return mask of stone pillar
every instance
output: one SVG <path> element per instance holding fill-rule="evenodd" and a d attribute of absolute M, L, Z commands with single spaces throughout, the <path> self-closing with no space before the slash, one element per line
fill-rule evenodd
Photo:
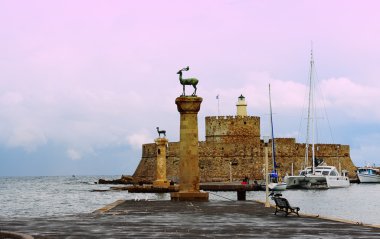
<path fill-rule="evenodd" d="M 153 183 L 153 187 L 161 187 L 168 188 L 170 183 L 168 181 L 166 177 L 166 147 L 168 140 L 165 138 L 160 138 L 162 137 L 155 139 L 155 142 L 157 146 L 156 153 L 156 179 Z"/>
<path fill-rule="evenodd" d="M 179 173 L 179 192 L 171 193 L 171 200 L 178 201 L 208 201 L 208 193 L 199 191 L 199 187 L 200 175 L 199 171 L 198 138 L 198 126 L 197 115 L 200 109 L 202 98 L 200 97 L 188 97 L 183 96 L 177 98 L 175 102 L 177 104 L 177 108 L 180 114 L 180 150 Z"/>

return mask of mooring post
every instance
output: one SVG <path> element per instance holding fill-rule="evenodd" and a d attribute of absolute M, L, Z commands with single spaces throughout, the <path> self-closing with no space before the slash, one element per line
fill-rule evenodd
<path fill-rule="evenodd" d="M 237 190 L 237 200 L 240 201 L 245 201 L 246 199 L 246 190 Z"/>

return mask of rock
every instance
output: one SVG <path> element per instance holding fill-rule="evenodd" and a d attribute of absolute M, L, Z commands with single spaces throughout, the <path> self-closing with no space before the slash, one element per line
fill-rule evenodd
<path fill-rule="evenodd" d="M 98 184 L 132 184 L 134 183 L 133 178 L 134 177 L 128 176 L 121 175 L 123 176 L 119 179 L 110 180 L 100 179 L 98 180 Z"/>

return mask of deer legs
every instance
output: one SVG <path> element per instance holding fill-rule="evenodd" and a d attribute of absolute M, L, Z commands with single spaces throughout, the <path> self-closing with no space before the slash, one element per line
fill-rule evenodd
<path fill-rule="evenodd" d="M 192 95 L 192 96 L 196 96 L 196 93 L 197 89 L 196 85 L 193 85 L 194 89 L 194 91 Z"/>
<path fill-rule="evenodd" d="M 192 95 L 192 96 L 196 96 L 197 89 L 196 85 L 193 85 L 194 89 L 194 91 Z M 182 96 L 185 96 L 185 84 L 183 84 L 183 91 Z"/>

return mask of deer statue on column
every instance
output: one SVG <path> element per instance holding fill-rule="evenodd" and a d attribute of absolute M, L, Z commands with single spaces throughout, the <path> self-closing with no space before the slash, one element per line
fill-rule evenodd
<path fill-rule="evenodd" d="M 163 134 L 165 138 L 166 136 L 166 130 L 159 130 L 159 127 L 156 127 L 158 135 L 159 135 L 160 138 L 162 133 Z"/>
<path fill-rule="evenodd" d="M 179 74 L 179 80 L 181 85 L 183 85 L 183 92 L 181 96 L 185 96 L 185 85 L 192 85 L 194 87 L 194 91 L 192 95 L 192 96 L 196 96 L 197 87 L 196 87 L 199 81 L 195 78 L 190 78 L 182 79 L 182 71 L 187 71 L 189 70 L 189 66 L 186 67 L 178 71 L 177 74 Z"/>

